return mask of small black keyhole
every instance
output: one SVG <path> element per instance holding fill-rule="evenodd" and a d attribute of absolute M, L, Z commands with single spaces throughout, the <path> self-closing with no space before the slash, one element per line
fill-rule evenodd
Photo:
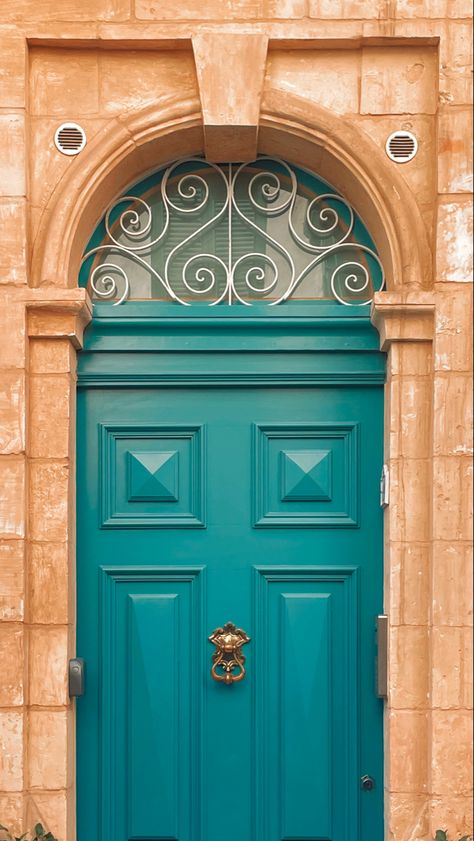
<path fill-rule="evenodd" d="M 370 776 L 368 775 L 364 775 L 361 779 L 361 788 L 365 791 L 372 791 L 375 787 L 375 783 L 374 779 Z"/>

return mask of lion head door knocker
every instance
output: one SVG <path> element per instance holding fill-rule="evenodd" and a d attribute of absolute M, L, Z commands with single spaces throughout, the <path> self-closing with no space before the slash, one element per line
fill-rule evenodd
<path fill-rule="evenodd" d="M 213 662 L 211 673 L 214 680 L 230 685 L 240 681 L 245 677 L 245 658 L 241 647 L 250 642 L 250 638 L 243 630 L 238 628 L 232 623 L 228 622 L 222 627 L 215 629 L 208 639 L 217 648 L 211 658 Z"/>

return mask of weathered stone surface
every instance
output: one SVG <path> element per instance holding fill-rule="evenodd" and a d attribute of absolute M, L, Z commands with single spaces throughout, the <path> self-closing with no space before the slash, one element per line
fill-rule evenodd
<path fill-rule="evenodd" d="M 2 157 L 0 165 L 0 196 L 17 197 L 22 197 L 26 195 L 26 169 L 25 146 L 25 121 L 22 113 L 0 113 L 0 142 L 2 150 Z"/>
<path fill-rule="evenodd" d="M 0 622 L 18 622 L 24 620 L 25 590 L 24 580 L 25 548 L 23 540 L 0 540 Z"/>
<path fill-rule="evenodd" d="M 266 84 L 305 96 L 336 113 L 357 113 L 359 109 L 360 69 L 360 51 L 312 50 L 298 51 L 276 50 L 269 53 L 267 67 Z"/>
<path fill-rule="evenodd" d="M 434 114 L 437 109 L 437 51 L 432 48 L 395 47 L 389 50 L 381 48 L 366 48 L 362 51 L 361 114 Z"/>
<path fill-rule="evenodd" d="M 28 784 L 32 790 L 38 789 L 48 791 L 57 791 L 68 787 L 72 774 L 72 768 L 68 768 L 66 745 L 67 741 L 68 713 L 63 711 L 31 710 L 29 715 L 28 730 L 28 754 L 29 758 L 28 775 Z"/>
<path fill-rule="evenodd" d="M 438 188 L 440 193 L 472 193 L 473 183 L 472 130 L 472 108 L 461 108 L 457 109 L 443 108 L 439 114 L 438 153 Z"/>
<path fill-rule="evenodd" d="M 257 144 L 260 104 L 263 88 L 268 42 L 267 37 L 258 34 L 248 35 L 205 33 L 193 37 L 193 47 L 203 116 L 205 155 L 209 161 L 232 161 L 253 160 L 257 155 Z"/>
<path fill-rule="evenodd" d="M 0 626 L 0 672 L 1 676 L 0 687 L 0 707 L 8 707 L 21 706 L 24 701 L 24 659 L 25 649 L 24 638 L 25 634 L 23 629 L 5 623 Z"/>
<path fill-rule="evenodd" d="M 11 370 L 2 370 L 0 376 L 0 455 L 18 454 L 24 451 L 25 441 L 25 422 L 26 418 L 25 395 L 25 376 L 23 371 L 16 369 Z"/>
<path fill-rule="evenodd" d="M 169 97 L 173 92 L 177 92 L 184 99 L 197 93 L 197 83 L 195 66 L 191 51 L 183 51 L 179 53 L 148 51 L 135 52 L 128 57 L 126 73 L 123 72 L 123 62 L 122 53 L 115 51 L 101 51 L 99 55 L 100 81 L 100 105 L 102 114 L 121 114 L 126 110 L 143 108 L 153 104 L 161 97 Z"/>
<path fill-rule="evenodd" d="M 0 711 L 0 791 L 5 792 L 21 792 L 24 784 L 23 769 L 24 741 L 24 714 L 20 711 Z"/>
<path fill-rule="evenodd" d="M 472 283 L 473 277 L 473 210 L 472 199 L 462 202 L 444 201 L 439 204 L 438 217 L 438 255 L 436 271 L 437 281 L 464 283 Z"/>
<path fill-rule="evenodd" d="M 1 199 L 0 204 L 0 227 L 2 234 L 0 241 L 0 284 L 11 284 L 18 285 L 27 283 L 27 250 L 26 199 Z"/>

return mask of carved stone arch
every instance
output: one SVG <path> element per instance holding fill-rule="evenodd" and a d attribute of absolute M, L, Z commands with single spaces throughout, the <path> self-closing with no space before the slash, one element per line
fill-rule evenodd
<path fill-rule="evenodd" d="M 431 257 L 426 230 L 416 201 L 407 184 L 380 149 L 346 119 L 337 116 L 303 98 L 275 89 L 267 89 L 262 102 L 258 146 L 259 152 L 278 156 L 310 169 L 334 186 L 357 210 L 373 237 L 385 268 L 388 291 L 427 289 L 431 283 Z M 166 163 L 179 157 L 203 154 L 204 140 L 201 104 L 197 97 L 184 101 L 168 98 L 144 110 L 115 119 L 99 132 L 75 160 L 55 190 L 43 215 L 34 248 L 32 286 L 51 285 L 64 288 L 76 286 L 81 256 L 90 235 L 105 209 L 126 188 Z"/>

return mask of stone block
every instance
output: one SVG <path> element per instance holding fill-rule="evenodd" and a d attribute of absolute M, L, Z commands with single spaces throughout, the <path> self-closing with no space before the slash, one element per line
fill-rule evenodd
<path fill-rule="evenodd" d="M 2 150 L 2 158 L 0 166 L 0 196 L 13 197 L 24 197 L 26 193 L 26 171 L 25 148 L 25 119 L 22 113 L 0 113 L 0 142 Z"/>
<path fill-rule="evenodd" d="M 452 105 L 472 105 L 473 88 L 472 79 L 473 45 L 471 21 L 447 21 L 439 24 L 441 32 L 439 49 L 440 53 L 439 98 L 441 103 Z"/>
<path fill-rule="evenodd" d="M 388 17 L 389 9 L 389 3 L 385 0 L 310 0 L 309 5 L 309 11 L 310 17 L 318 19 L 339 19 L 344 20 L 351 19 L 384 19 Z"/>
<path fill-rule="evenodd" d="M 27 56 L 27 43 L 24 35 L 11 26 L 0 26 L 0 40 L 2 48 L 0 62 L 0 108 L 25 108 L 26 102 Z"/>
<path fill-rule="evenodd" d="M 457 839 L 473 829 L 473 801 L 471 796 L 467 797 L 453 797 L 451 794 L 444 797 L 439 797 L 432 799 L 430 806 L 431 818 L 431 834 L 433 838 L 436 830 L 442 827 L 447 829 L 451 837 Z"/>
<path fill-rule="evenodd" d="M 202 0 L 197 11 L 195 0 L 183 0 L 179 2 L 175 0 L 135 0 L 135 14 L 138 20 L 171 20 L 176 21 L 197 20 L 202 21 L 213 20 L 217 21 L 238 20 L 249 21 L 259 19 L 289 19 L 302 18 L 305 14 L 305 0 Z"/>
<path fill-rule="evenodd" d="M 0 628 L 0 707 L 8 707 L 21 706 L 24 702 L 24 656 L 25 652 L 24 637 L 24 630 L 7 623 L 1 623 Z"/>
<path fill-rule="evenodd" d="M 64 711 L 51 711 L 32 709 L 29 714 L 28 735 L 28 785 L 30 789 L 50 790 L 57 791 L 68 787 L 72 773 L 72 766 L 67 761 L 68 753 L 66 749 L 68 742 L 68 713 Z"/>
<path fill-rule="evenodd" d="M 389 463 L 391 479 L 391 503 L 389 507 L 390 539 L 396 541 L 407 542 L 426 542 L 430 536 L 430 519 L 428 511 L 431 481 L 429 460 L 420 459 L 400 459 Z"/>
<path fill-rule="evenodd" d="M 23 743 L 24 733 L 24 717 L 21 711 L 0 711 L 0 792 L 21 792 L 23 788 L 23 767 L 24 747 Z"/>
<path fill-rule="evenodd" d="M 18 454 L 24 451 L 25 443 L 25 376 L 23 371 L 15 370 L 3 370 L 0 375 L 0 454 Z"/>
<path fill-rule="evenodd" d="M 30 92 L 31 114 L 45 117 L 52 116 L 68 119 L 78 118 L 82 115 L 95 115 L 99 109 L 99 72 L 97 50 L 66 50 L 42 48 L 35 48 L 31 51 L 30 68 Z"/>
<path fill-rule="evenodd" d="M 471 770 L 472 765 L 472 716 L 469 711 L 457 710 L 443 710 L 435 709 L 432 713 L 432 795 L 460 797 L 472 795 Z"/>
<path fill-rule="evenodd" d="M 70 341 L 66 339 L 56 339 L 52 341 L 45 339 L 32 339 L 30 342 L 30 353 L 29 362 L 30 372 L 36 374 L 57 374 L 74 372 L 76 365 L 76 354 Z"/>
<path fill-rule="evenodd" d="M 427 627 L 405 626 L 392 626 L 390 630 L 390 705 L 392 709 L 426 709 L 428 705 L 429 691 L 429 639 Z"/>
<path fill-rule="evenodd" d="M 75 404 L 75 396 L 74 383 L 69 375 L 42 375 L 30 375 L 29 386 L 29 395 L 30 399 L 29 408 L 30 423 L 29 454 L 32 458 L 67 458 L 70 454 L 72 448 L 71 412 Z"/>
<path fill-rule="evenodd" d="M 423 795 L 412 796 L 407 794 L 396 794 L 388 793 L 386 800 L 387 811 L 390 816 L 388 830 L 388 841 L 411 841 L 417 839 L 427 839 L 429 828 L 429 805 L 428 798 Z"/>
<path fill-rule="evenodd" d="M 431 452 L 431 443 L 430 439 L 432 407 L 432 387 L 428 377 L 403 376 L 392 379 L 390 389 L 390 454 L 391 458 L 403 457 L 408 458 L 428 458 Z"/>
<path fill-rule="evenodd" d="M 432 576 L 433 598 L 432 611 L 434 626 L 473 626 L 473 611 L 472 602 L 473 580 L 472 550 L 468 544 L 440 541 L 433 544 L 433 572 Z"/>
<path fill-rule="evenodd" d="M 472 6 L 468 0 L 397 0 L 396 5 L 396 14 L 397 18 L 421 19 L 432 18 L 436 19 L 451 18 L 469 18 L 472 14 Z"/>
<path fill-rule="evenodd" d="M 472 313 L 473 291 L 472 284 L 461 284 L 448 287 L 444 284 L 438 284 L 436 289 L 435 352 L 434 366 L 437 371 L 449 371 L 468 372 L 472 371 Z"/>
<path fill-rule="evenodd" d="M 0 540 L 0 621 L 5 622 L 21 622 L 24 617 L 25 589 L 24 578 L 24 540 Z"/>
<path fill-rule="evenodd" d="M 473 470 L 472 461 L 469 456 L 462 456 L 450 457 L 438 456 L 433 459 L 433 536 L 435 540 L 470 540 L 472 536 L 472 476 Z"/>
<path fill-rule="evenodd" d="M 436 280 L 440 282 L 472 283 L 473 277 L 473 208 L 472 199 L 463 202 L 443 201 L 439 204 L 437 230 L 437 251 Z"/>
<path fill-rule="evenodd" d="M 0 227 L 2 234 L 0 241 L 0 284 L 9 284 L 16 285 L 25 284 L 27 280 L 27 252 L 26 209 L 26 199 L 2 199 L 0 203 Z"/>
<path fill-rule="evenodd" d="M 25 536 L 25 459 L 18 456 L 1 456 L 0 461 L 0 486 L 2 490 L 0 497 L 0 538 L 21 538 Z"/>
<path fill-rule="evenodd" d="M 302 51 L 288 50 L 273 50 L 268 54 L 266 84 L 307 98 L 337 113 L 357 113 L 359 109 L 360 68 L 360 55 L 358 51 L 346 50 L 306 50 Z"/>
<path fill-rule="evenodd" d="M 69 703 L 67 675 L 68 671 L 68 626 L 48 627 L 32 629 L 29 633 L 29 688 L 28 703 L 33 706 L 65 706 Z"/>
<path fill-rule="evenodd" d="M 412 626 L 423 626 L 428 624 L 430 611 L 430 544 L 416 543 L 401 544 L 398 552 L 400 557 L 401 571 L 400 603 L 401 623 Z"/>
<path fill-rule="evenodd" d="M 193 37 L 192 41 L 203 117 L 205 157 L 209 160 L 218 162 L 251 160 L 256 157 L 260 107 L 263 90 L 268 42 L 267 36 L 258 34 L 239 34 L 206 32 Z"/>
<path fill-rule="evenodd" d="M 365 47 L 362 52 L 361 101 L 361 114 L 435 114 L 437 109 L 437 90 L 438 58 L 436 49 L 428 47 L 411 47 Z"/>
<path fill-rule="evenodd" d="M 7 289 L 0 289 L 0 369 L 25 369 L 25 339 L 26 335 L 25 322 L 25 309 L 23 303 L 18 303 L 12 298 Z"/>
<path fill-rule="evenodd" d="M 68 557 L 68 545 L 64 543 L 45 543 L 30 543 L 28 572 L 29 612 L 29 620 L 35 624 L 65 624 L 72 621 L 73 617 L 71 611 L 73 595 L 70 591 L 70 586 L 68 571 L 69 564 Z"/>
<path fill-rule="evenodd" d="M 195 65 L 191 51 L 181 51 L 177 52 L 165 51 L 160 52 L 152 51 L 127 52 L 119 51 L 105 51 L 99 56 L 100 78 L 100 106 L 101 114 L 122 114 L 128 110 L 144 108 L 157 102 L 162 97 L 170 97 L 174 93 L 184 100 L 190 96 L 197 95 L 197 82 Z"/>
<path fill-rule="evenodd" d="M 36 791 L 28 798 L 27 807 L 27 817 L 26 824 L 33 827 L 38 821 L 46 828 L 62 841 L 74 836 L 68 834 L 68 792 L 65 790 L 55 792 L 42 792 Z M 75 827 L 73 831 L 75 834 Z"/>
<path fill-rule="evenodd" d="M 391 750 L 386 784 L 393 793 L 422 794 L 427 791 L 428 769 L 428 713 L 421 711 L 413 711 L 391 710 L 388 716 L 386 732 L 391 744 L 396 746 L 396 751 Z"/>
<path fill-rule="evenodd" d="M 32 23 L 37 22 L 42 23 L 84 21 L 92 22 L 96 20 L 107 21 L 120 21 L 127 20 L 131 17 L 130 0 L 83 0 L 79 3 L 75 0 L 64 0 L 60 4 L 49 0 L 2 0 L 2 19 L 6 22 Z M 64 25 L 60 30 L 64 38 Z"/>
<path fill-rule="evenodd" d="M 472 376 L 468 374 L 452 372 L 454 373 L 438 373 L 435 379 L 434 390 L 434 438 L 433 443 L 434 453 L 438 455 L 455 455 L 472 453 L 472 431 L 473 417 L 472 394 L 473 385 Z"/>
<path fill-rule="evenodd" d="M 462 706 L 463 680 L 463 629 L 454 627 L 434 627 L 432 633 L 432 702 L 434 707 L 448 709 Z"/>
<path fill-rule="evenodd" d="M 473 175 L 472 134 L 472 113 L 471 108 L 460 108 L 452 109 L 445 107 L 439 112 L 438 127 L 438 189 L 440 193 L 471 193 L 473 189 Z"/>
<path fill-rule="evenodd" d="M 8 826 L 11 830 L 19 835 L 23 828 L 24 798 L 22 793 L 0 793 L 0 812 L 4 825 Z"/>
<path fill-rule="evenodd" d="M 29 500 L 29 511 L 30 537 L 36 541 L 61 542 L 67 540 L 69 533 L 68 502 L 69 498 L 69 469 L 66 464 L 59 462 L 40 462 L 32 461 L 30 467 Z"/>

